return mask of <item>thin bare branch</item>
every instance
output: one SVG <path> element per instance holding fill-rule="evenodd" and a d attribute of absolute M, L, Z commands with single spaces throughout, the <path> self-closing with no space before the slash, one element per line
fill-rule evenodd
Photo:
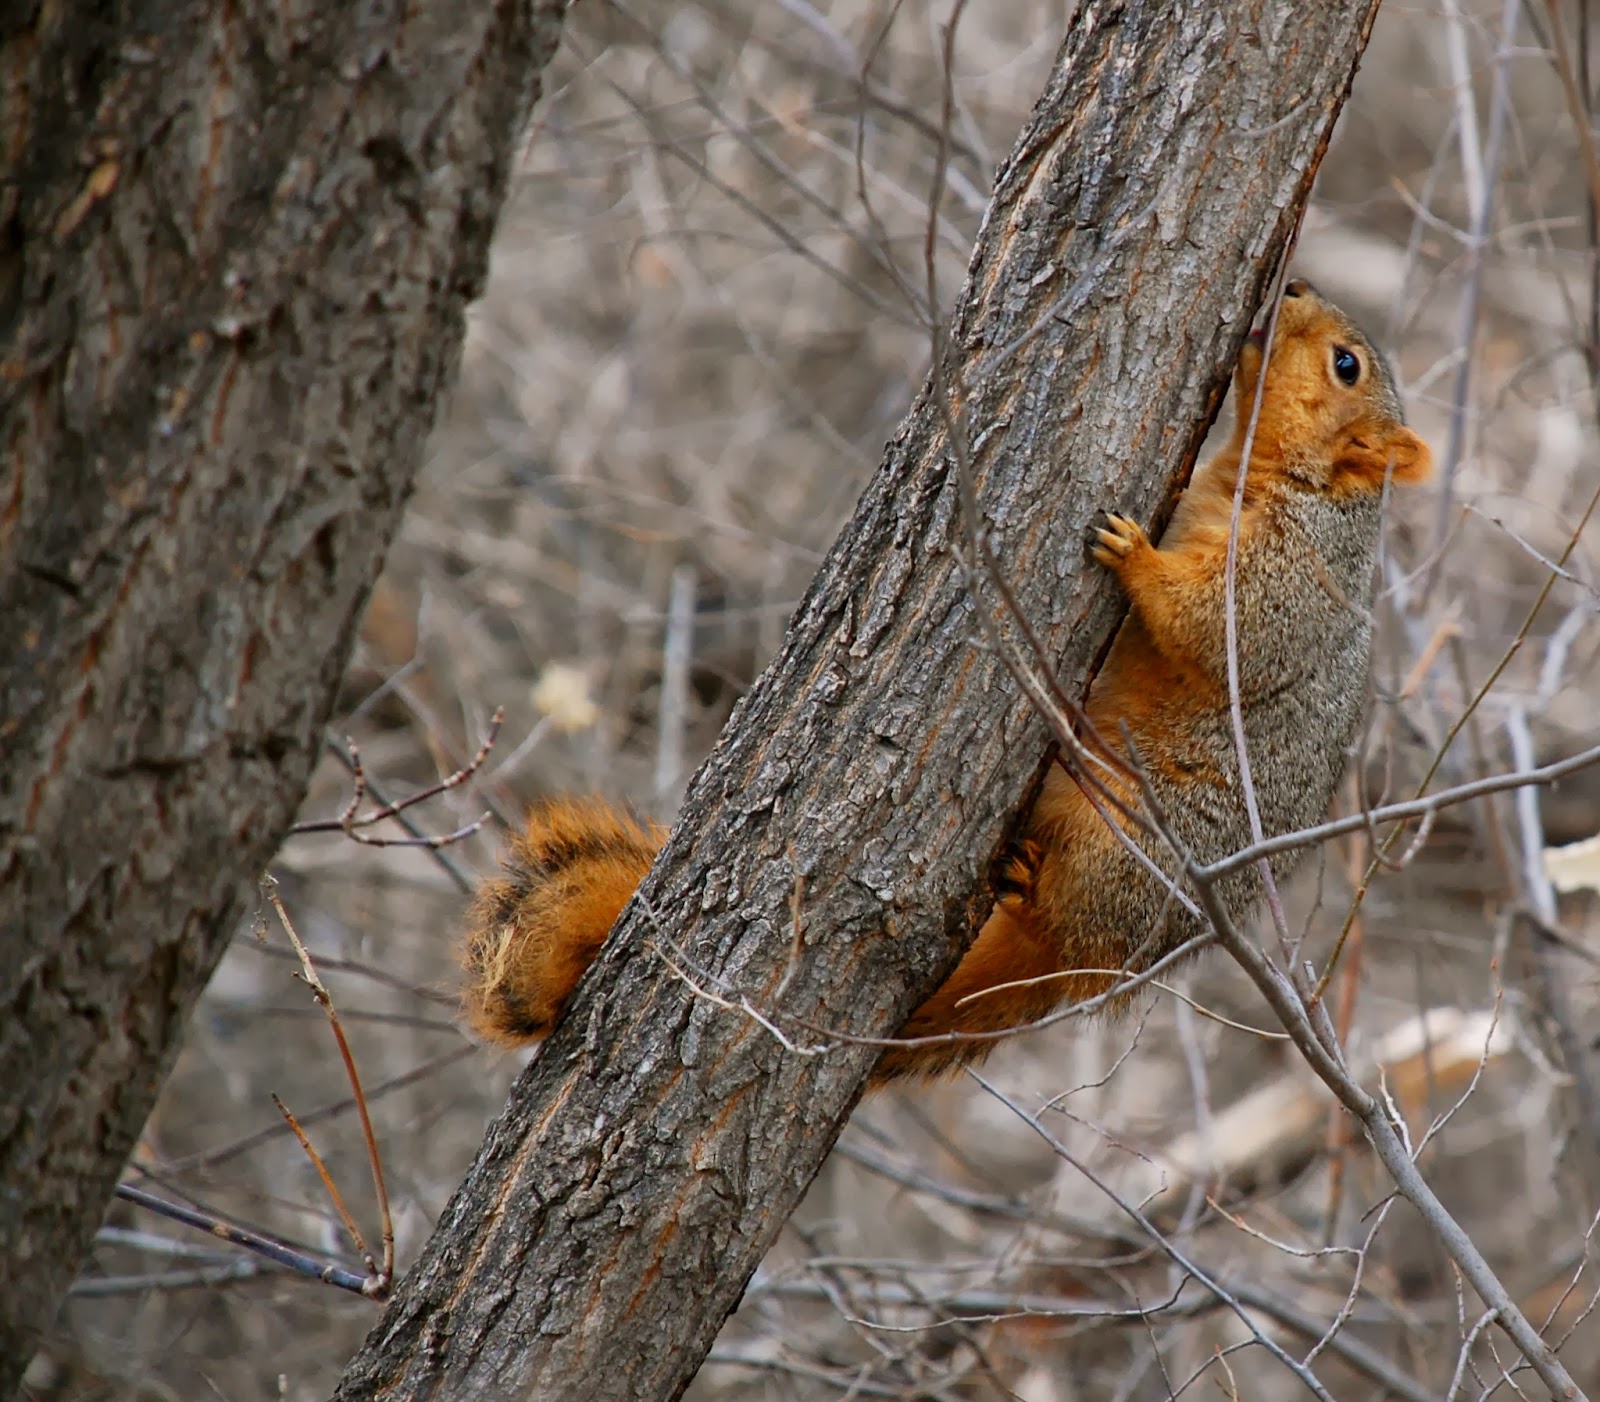
<path fill-rule="evenodd" d="M 269 876 L 263 879 L 263 893 L 273 908 L 300 961 L 303 978 L 327 1016 L 347 1074 L 365 1142 L 380 1216 L 382 1251 L 380 1263 L 368 1262 L 371 1272 L 362 1293 L 380 1302 L 388 1298 L 394 1275 L 394 1231 L 381 1160 L 359 1074 L 332 999 L 324 985 L 277 892 L 275 881 Z M 304 1149 L 310 1154 L 342 1218 L 364 1255 L 365 1247 L 318 1157 L 314 1154 L 300 1124 L 277 1102 Z"/>

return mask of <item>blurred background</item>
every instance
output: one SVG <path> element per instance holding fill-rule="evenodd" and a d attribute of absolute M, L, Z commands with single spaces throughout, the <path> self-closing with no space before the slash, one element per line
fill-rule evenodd
<path fill-rule="evenodd" d="M 460 384 L 367 615 L 305 819 L 337 818 L 352 795 L 343 737 L 353 738 L 374 791 L 392 799 L 428 788 L 469 761 L 501 706 L 505 724 L 474 778 L 408 811 L 428 834 L 483 828 L 442 848 L 361 845 L 335 830 L 292 837 L 272 866 L 283 900 L 336 997 L 373 1107 L 403 1269 L 429 1233 L 523 1060 L 471 1046 L 454 1024 L 452 942 L 472 886 L 495 867 L 502 831 L 540 794 L 597 790 L 669 822 L 689 777 L 757 671 L 924 375 L 929 341 L 893 272 L 920 286 L 930 216 L 947 307 L 960 283 L 993 177 L 1043 83 L 1073 8 L 1062 0 L 969 0 L 959 21 L 946 195 L 930 215 L 948 4 L 875 0 L 593 0 L 572 10 L 501 226 L 489 291 L 472 315 Z M 1066 1024 L 1010 1042 L 972 1079 L 870 1099 L 728 1324 L 691 1397 L 1081 1399 L 1307 1395 L 1261 1337 L 1304 1359 L 1338 1399 L 1507 1395 L 1511 1361 L 1431 1235 L 1348 1133 L 1239 972 L 1213 954 L 1126 1022 Z M 1600 742 L 1600 635 L 1595 528 L 1580 529 L 1600 480 L 1596 206 L 1600 188 L 1593 133 L 1599 48 L 1589 4 L 1388 3 L 1322 171 L 1295 265 L 1365 326 L 1395 362 L 1413 422 L 1435 447 L 1439 478 L 1391 502 L 1372 717 L 1341 805 L 1408 795 L 1457 724 L 1434 788 L 1562 757 Z M 1600 1390 L 1593 1227 L 1600 1200 L 1594 877 L 1600 857 L 1567 856 L 1553 892 L 1542 850 L 1600 832 L 1600 775 L 1582 771 L 1547 790 L 1451 810 L 1402 869 L 1377 868 L 1327 998 L 1353 1056 L 1405 1114 L 1426 1175 L 1581 1381 Z M 358 1265 L 313 1169 L 271 1103 L 276 1092 L 302 1120 L 370 1239 L 378 1235 L 369 1171 L 338 1053 L 265 904 L 202 1002 L 129 1179 Z M 379 1312 L 362 1298 L 284 1274 L 155 1216 L 119 1206 L 27 1384 L 38 1399 L 323 1398 Z M 1319 964 L 1349 915 L 1373 846 L 1360 835 L 1326 845 L 1289 900 Z"/>

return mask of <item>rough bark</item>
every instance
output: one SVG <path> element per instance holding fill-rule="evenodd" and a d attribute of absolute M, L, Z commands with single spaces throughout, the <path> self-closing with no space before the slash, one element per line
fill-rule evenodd
<path fill-rule="evenodd" d="M 270 856 L 302 798 L 360 609 L 406 498 L 438 400 L 457 370 L 465 306 L 478 292 L 516 143 L 559 33 L 565 0 L 298 5 L 152 0 L 121 4 L 28 5 L 0 26 L 0 132 L 6 169 L 0 200 L 0 828 L 0 1395 L 8 1395 L 98 1226 L 111 1190 L 166 1072 L 187 1014 L 240 916 L 242 894 Z"/>
<path fill-rule="evenodd" d="M 668 1398 L 681 1394 L 750 1275 L 832 1145 L 877 1052 L 845 1043 L 817 1056 L 791 1052 L 755 1018 L 701 996 L 665 967 L 662 951 L 726 1001 L 747 1000 L 802 1043 L 823 1041 L 808 1026 L 887 1036 L 946 970 L 983 910 L 986 869 L 1046 750 L 1046 730 L 994 654 L 981 649 L 941 411 L 926 387 L 794 617 L 782 649 L 737 712 L 690 790 L 677 830 L 552 1041 L 524 1075 L 424 1252 L 347 1373 L 337 1396 Z M 1253 309 L 1307 192 L 1373 18 L 1376 0 L 1171 5 L 1167 0 L 1090 0 L 1079 8 L 1047 89 L 1002 171 L 951 326 L 949 367 L 962 380 L 983 509 L 1005 570 L 1069 688 L 1079 689 L 1114 620 L 1115 600 L 1083 560 L 1086 525 L 1103 504 L 1149 519 L 1195 453 Z M 794 940 L 790 899 L 798 890 L 800 940 Z"/>

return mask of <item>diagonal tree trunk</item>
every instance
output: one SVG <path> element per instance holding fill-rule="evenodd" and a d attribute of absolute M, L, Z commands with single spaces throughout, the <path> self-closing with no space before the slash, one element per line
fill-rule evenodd
<path fill-rule="evenodd" d="M 293 5 L 152 0 L 114 5 L 71 0 L 8 13 L 0 31 L 0 620 L 0 1395 L 8 1396 L 77 1268 L 173 1056 L 184 1021 L 240 915 L 242 886 L 262 869 L 300 803 L 363 602 L 408 493 L 439 398 L 456 375 L 465 306 L 478 293 L 515 146 L 559 34 L 566 0 Z"/>
<path fill-rule="evenodd" d="M 737 1006 L 745 998 L 800 1045 L 824 1041 L 812 1028 L 887 1036 L 947 969 L 983 911 L 986 870 L 1039 765 L 1047 733 L 995 654 L 981 649 L 945 416 L 932 383 L 921 394 L 795 616 L 785 642 L 694 781 L 675 834 L 548 1047 L 523 1076 L 424 1253 L 344 1377 L 339 1398 L 503 1397 L 670 1398 L 680 1394 L 847 1117 L 877 1050 L 838 1042 L 825 1055 L 799 1055 Z M 951 326 L 946 366 L 967 431 L 982 507 L 1004 570 L 1069 689 L 1077 693 L 1115 618 L 1111 594 L 1084 564 L 1083 534 L 1094 509 L 1107 504 L 1149 519 L 1194 456 L 1254 307 L 1302 205 L 1374 18 L 1377 0 L 1242 0 L 1179 6 L 1164 0 L 1087 0 L 1078 10 L 1048 87 L 1001 174 Z M 705 998 L 666 968 L 664 954 L 722 1001 Z"/>

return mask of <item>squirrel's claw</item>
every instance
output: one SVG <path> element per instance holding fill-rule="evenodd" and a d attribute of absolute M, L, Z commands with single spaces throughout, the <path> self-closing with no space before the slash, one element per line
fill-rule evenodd
<path fill-rule="evenodd" d="M 1132 519 L 1116 513 L 1102 512 L 1103 524 L 1096 525 L 1091 542 L 1091 554 L 1102 565 L 1113 567 L 1123 561 L 1136 550 L 1149 546 L 1149 540 L 1142 527 Z"/>

